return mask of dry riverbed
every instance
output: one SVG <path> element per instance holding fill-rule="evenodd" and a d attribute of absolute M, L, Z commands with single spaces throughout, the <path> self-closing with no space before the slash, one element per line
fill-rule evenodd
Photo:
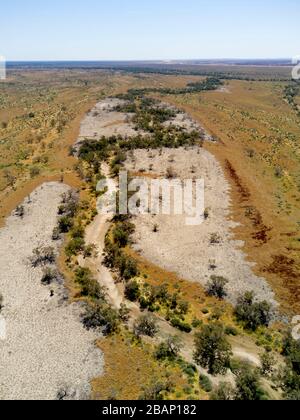
<path fill-rule="evenodd" d="M 61 194 L 67 191 L 68 187 L 59 183 L 47 183 L 36 189 L 29 199 L 24 200 L 25 213 L 23 218 L 13 215 L 8 218 L 5 227 L 0 230 L 0 292 L 3 296 L 4 306 L 1 315 L 6 321 L 6 337 L 0 341 L 0 399 L 54 399 L 58 398 L 73 399 L 90 398 L 90 380 L 103 372 L 103 354 L 95 347 L 96 333 L 86 331 L 80 321 L 81 308 L 79 304 L 68 304 L 66 290 L 59 284 L 48 286 L 41 285 L 42 268 L 33 268 L 29 260 L 35 248 L 39 247 L 52 246 L 58 254 L 59 243 L 53 242 L 51 238 L 53 229 L 57 222 L 57 210 L 61 200 Z M 51 298 L 51 288 L 55 294 Z"/>
<path fill-rule="evenodd" d="M 228 280 L 227 288 L 229 300 L 234 303 L 240 294 L 250 290 L 254 291 L 259 299 L 264 299 L 274 303 L 274 295 L 264 278 L 259 278 L 253 273 L 251 264 L 246 260 L 246 256 L 241 249 L 243 243 L 234 239 L 232 229 L 235 225 L 230 218 L 230 197 L 229 185 L 225 178 L 220 166 L 214 157 L 207 151 L 198 147 L 186 149 L 182 148 L 176 150 L 166 149 L 159 151 L 136 150 L 127 160 L 126 167 L 129 171 L 136 173 L 141 171 L 151 173 L 153 177 L 166 178 L 167 170 L 171 168 L 174 176 L 182 180 L 187 179 L 205 179 L 205 204 L 208 214 L 207 220 L 196 226 L 187 226 L 186 221 L 186 215 L 138 215 L 135 220 L 136 229 L 135 238 L 135 249 L 152 262 L 168 271 L 176 272 L 179 276 L 187 280 L 199 282 L 204 286 L 212 275 L 223 276 Z M 211 243 L 212 235 L 217 239 L 215 243 Z"/>

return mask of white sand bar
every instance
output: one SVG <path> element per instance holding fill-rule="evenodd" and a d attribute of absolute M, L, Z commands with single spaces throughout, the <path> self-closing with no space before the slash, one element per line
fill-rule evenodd
<path fill-rule="evenodd" d="M 8 218 L 5 227 L 0 230 L 0 291 L 4 299 L 4 306 L 1 312 L 6 324 L 6 338 L 0 340 L 0 399 L 56 399 L 58 395 L 67 399 L 90 398 L 90 380 L 103 372 L 103 355 L 95 346 L 96 335 L 84 329 L 80 321 L 81 306 L 74 304 L 70 305 L 66 299 L 66 293 L 62 285 L 45 286 L 41 284 L 42 268 L 32 268 L 29 259 L 34 249 L 39 246 L 53 246 L 58 253 L 59 242 L 54 243 L 51 239 L 53 229 L 57 222 L 57 209 L 61 200 L 61 194 L 67 191 L 68 187 L 59 183 L 47 183 L 36 189 L 31 196 L 31 201 L 24 200 L 25 214 L 23 219 L 13 215 Z M 54 289 L 54 296 L 50 297 L 50 289 Z"/>

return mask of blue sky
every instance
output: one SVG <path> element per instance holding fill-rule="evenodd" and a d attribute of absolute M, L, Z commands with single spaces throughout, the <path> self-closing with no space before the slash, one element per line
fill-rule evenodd
<path fill-rule="evenodd" d="M 221 58 L 285 58 L 300 54 L 300 33 L 299 29 L 300 1 L 295 0 L 136 0 L 9 0 L 1 3 L 0 40 L 0 54 L 10 60 L 120 60 Z"/>

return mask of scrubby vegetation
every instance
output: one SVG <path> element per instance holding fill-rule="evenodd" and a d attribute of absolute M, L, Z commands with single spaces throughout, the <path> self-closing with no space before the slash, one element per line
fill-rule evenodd
<path fill-rule="evenodd" d="M 259 302 L 255 301 L 255 296 L 253 292 L 248 292 L 239 298 L 237 305 L 235 309 L 235 314 L 238 321 L 242 322 L 245 328 L 255 331 L 260 326 L 268 326 L 271 320 L 272 315 L 271 310 L 271 306 L 267 301 Z"/>
<path fill-rule="evenodd" d="M 157 88 L 135 89 L 130 89 L 126 94 L 122 94 L 118 95 L 118 98 L 131 101 L 142 97 L 146 94 L 153 93 L 157 93 L 167 95 L 182 95 L 190 93 L 197 93 L 206 91 L 215 90 L 222 86 L 223 84 L 222 80 L 216 77 L 209 77 L 202 81 L 197 82 L 189 83 L 186 88 L 179 89 L 163 88 Z"/>
<path fill-rule="evenodd" d="M 223 326 L 219 323 L 214 323 L 203 327 L 201 332 L 195 334 L 195 351 L 194 356 L 195 362 L 203 367 L 208 368 L 209 373 L 214 374 L 221 374 L 226 372 L 230 365 L 231 347 L 226 338 Z"/>
<path fill-rule="evenodd" d="M 177 336 L 169 336 L 166 341 L 159 344 L 155 353 L 155 357 L 159 360 L 163 360 L 166 359 L 170 360 L 174 360 L 178 357 L 180 352 L 182 348 L 182 340 Z"/>
<path fill-rule="evenodd" d="M 41 281 L 43 285 L 49 285 L 54 282 L 62 282 L 63 279 L 61 274 L 57 269 L 50 267 L 46 267 L 43 269 L 43 273 Z"/>
<path fill-rule="evenodd" d="M 55 252 L 53 247 L 39 247 L 35 249 L 34 249 L 32 257 L 30 259 L 32 266 L 35 267 L 42 266 L 48 264 L 54 264 L 56 257 Z"/>
<path fill-rule="evenodd" d="M 282 389 L 283 389 L 285 398 L 289 400 L 300 400 L 300 340 L 296 341 L 290 334 L 287 334 L 283 342 L 283 346 L 282 353 L 285 358 L 286 362 L 286 366 L 280 369 L 278 376 L 278 382 Z"/>
<path fill-rule="evenodd" d="M 151 337 L 153 337 L 158 333 L 159 329 L 158 327 L 156 318 L 152 315 L 150 314 L 145 314 L 147 315 L 142 315 L 137 321 L 134 326 L 134 332 L 137 337 L 139 337 L 143 335 Z"/>
<path fill-rule="evenodd" d="M 117 332 L 119 328 L 120 322 L 120 318 L 119 313 L 103 300 L 99 300 L 94 303 L 89 305 L 88 306 L 86 311 L 82 317 L 83 325 L 88 329 L 100 329 L 104 335 L 110 335 Z"/>
<path fill-rule="evenodd" d="M 227 294 L 225 287 L 228 282 L 224 277 L 216 276 L 211 276 L 211 280 L 207 283 L 206 289 L 209 296 L 214 296 L 220 299 L 226 298 Z"/>

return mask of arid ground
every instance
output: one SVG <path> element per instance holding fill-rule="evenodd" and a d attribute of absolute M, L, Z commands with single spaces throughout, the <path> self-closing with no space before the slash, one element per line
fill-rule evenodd
<path fill-rule="evenodd" d="M 182 73 L 179 65 L 174 74 L 166 74 L 158 68 L 157 72 L 97 70 L 14 70 L 0 87 L 0 293 L 3 298 L 1 313 L 7 324 L 7 339 L 0 342 L 0 399 L 22 398 L 65 399 L 152 399 L 209 399 L 211 391 L 222 381 L 234 384 L 238 363 L 247 361 L 254 368 L 262 368 L 261 355 L 266 351 L 274 356 L 277 368 L 283 365 L 282 349 L 284 333 L 289 329 L 291 317 L 300 312 L 300 248 L 299 93 L 292 100 L 285 90 L 290 84 L 286 68 L 231 68 L 213 68 L 212 74 L 224 79 L 217 89 L 198 91 L 182 91 L 191 83 L 205 83 L 204 76 Z M 104 177 L 111 178 L 117 189 L 116 169 L 127 169 L 132 177 L 144 178 L 148 181 L 167 177 L 180 179 L 201 178 L 205 181 L 205 216 L 202 225 L 192 227 L 185 225 L 185 216 L 140 214 L 130 219 L 130 235 L 116 253 L 116 244 L 125 240 L 118 231 L 124 222 L 96 213 L 97 182 Z M 223 324 L 232 350 L 233 360 L 224 375 L 214 375 L 194 361 L 194 338 L 202 327 L 216 322 Z M 270 326 L 248 331 L 235 317 L 234 306 L 241 294 L 253 290 L 259 302 L 265 300 L 275 309 Z M 32 266 L 30 260 L 35 248 L 55 247 L 55 267 L 60 270 L 61 281 L 50 286 L 41 284 L 42 270 Z M 71 218 L 67 219 L 59 241 L 53 241 L 53 230 L 60 219 L 61 194 L 71 189 L 79 193 L 79 202 Z M 182 342 L 180 356 L 174 360 L 159 360 L 156 348 L 170 336 L 179 336 Z M 138 319 L 149 311 L 155 318 L 160 329 L 154 337 L 136 337 L 135 330 Z M 155 106 L 153 121 L 141 122 L 130 109 L 126 95 L 129 89 L 144 89 L 141 99 L 132 93 L 134 109 Z M 186 144 L 154 146 L 147 136 L 156 135 L 155 118 L 163 118 L 158 124 L 163 142 L 170 131 L 182 136 Z M 207 294 L 206 285 L 213 275 L 226 279 L 226 298 L 221 300 Z M 87 327 L 82 315 L 87 306 L 92 311 L 98 304 L 101 327 L 110 325 L 113 331 Z M 284 391 L 269 375 L 261 378 L 261 386 L 271 399 L 282 399 Z M 128 282 L 139 288 L 139 297 L 128 299 Z M 128 147 L 133 139 L 137 142 L 149 141 L 150 147 Z M 209 378 L 211 390 L 199 382 L 199 374 Z M 110 255 L 118 256 L 118 265 L 106 262 Z M 197 139 L 192 145 L 188 143 L 189 136 Z M 110 138 L 110 142 L 98 144 L 103 138 Z"/>

